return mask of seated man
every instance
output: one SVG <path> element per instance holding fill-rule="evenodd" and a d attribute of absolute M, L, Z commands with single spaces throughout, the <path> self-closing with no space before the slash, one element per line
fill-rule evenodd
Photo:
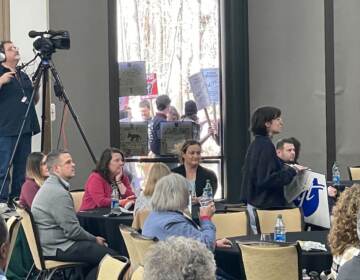
<path fill-rule="evenodd" d="M 351 260 L 347 262 L 342 266 L 340 268 L 338 275 L 336 279 L 339 280 L 357 280 L 359 279 L 360 271 L 360 255 L 355 255 Z M 357 233 L 359 240 L 360 238 L 360 211 L 357 215 Z"/>
<path fill-rule="evenodd" d="M 70 186 L 68 181 L 75 176 L 75 165 L 70 154 L 65 151 L 56 151 L 48 154 L 46 162 L 50 171 L 50 175 L 39 190 L 34 198 L 31 210 L 39 233 L 40 241 L 43 252 L 45 258 L 63 261 L 68 261 L 83 262 L 88 264 L 92 267 L 96 267 L 105 254 L 115 255 L 116 252 L 106 247 L 105 239 L 99 236 L 95 236 L 84 230 L 80 225 L 75 212 L 72 198 L 68 190 Z"/>
<path fill-rule="evenodd" d="M 295 151 L 295 147 L 291 140 L 286 138 L 279 140 L 276 144 L 276 152 L 278 157 L 285 163 L 291 164 L 295 163 L 295 155 L 296 155 Z"/>
<path fill-rule="evenodd" d="M 165 241 L 160 241 L 155 245 L 152 248 L 145 259 L 144 266 L 144 279 L 151 280 L 175 280 L 186 279 L 209 280 L 216 280 L 215 272 L 216 268 L 213 254 L 208 250 L 205 245 L 191 238 L 179 237 L 171 237 Z"/>
<path fill-rule="evenodd" d="M 8 255 L 9 247 L 9 237 L 8 230 L 3 218 L 0 215 L 0 280 L 5 280 L 7 279 L 4 272 L 5 270 Z"/>

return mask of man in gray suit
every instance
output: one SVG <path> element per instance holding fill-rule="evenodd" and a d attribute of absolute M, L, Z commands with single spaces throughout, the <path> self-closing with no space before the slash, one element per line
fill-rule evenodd
<path fill-rule="evenodd" d="M 69 152 L 63 151 L 56 151 L 48 154 L 47 159 L 47 164 L 51 174 L 41 187 L 35 197 L 33 201 L 31 210 L 39 233 L 40 241 L 43 253 L 46 258 L 64 261 L 84 262 L 95 268 L 106 253 L 115 256 L 116 252 L 106 247 L 105 239 L 99 236 L 92 235 L 81 227 L 75 213 L 73 201 L 69 189 L 70 185 L 68 181 L 75 176 L 75 165 Z"/>

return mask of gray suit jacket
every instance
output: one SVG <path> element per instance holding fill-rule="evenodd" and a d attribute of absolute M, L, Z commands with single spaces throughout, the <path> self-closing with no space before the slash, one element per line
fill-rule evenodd
<path fill-rule="evenodd" d="M 356 280 L 360 279 L 360 256 L 354 256 L 353 258 L 340 267 L 339 272 L 337 278 L 337 280 Z"/>
<path fill-rule="evenodd" d="M 37 227 L 39 232 L 40 241 L 44 256 L 56 256 L 56 250 L 59 249 L 65 251 L 77 241 L 86 240 L 95 241 L 95 236 L 94 236 L 83 229 L 80 225 L 75 213 L 73 201 L 71 195 L 67 189 L 70 184 L 54 175 L 51 175 L 40 188 L 33 201 L 31 210 Z"/>

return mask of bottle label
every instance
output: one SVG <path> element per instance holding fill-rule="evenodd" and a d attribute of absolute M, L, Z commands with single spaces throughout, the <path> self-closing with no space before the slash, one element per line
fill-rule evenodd
<path fill-rule="evenodd" d="M 119 207 L 119 203 L 117 199 L 111 199 L 111 208 L 118 208 Z"/>
<path fill-rule="evenodd" d="M 279 242 L 286 242 L 286 237 L 285 233 L 274 233 L 274 241 Z"/>

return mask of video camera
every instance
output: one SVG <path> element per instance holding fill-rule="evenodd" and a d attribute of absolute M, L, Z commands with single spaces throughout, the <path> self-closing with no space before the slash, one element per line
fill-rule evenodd
<path fill-rule="evenodd" d="M 39 51 L 42 58 L 50 59 L 52 54 L 58 49 L 70 49 L 70 36 L 68 31 L 61 30 L 57 31 L 51 30 L 40 32 L 32 30 L 28 34 L 30 38 L 40 37 L 35 40 L 33 44 L 35 50 Z"/>

